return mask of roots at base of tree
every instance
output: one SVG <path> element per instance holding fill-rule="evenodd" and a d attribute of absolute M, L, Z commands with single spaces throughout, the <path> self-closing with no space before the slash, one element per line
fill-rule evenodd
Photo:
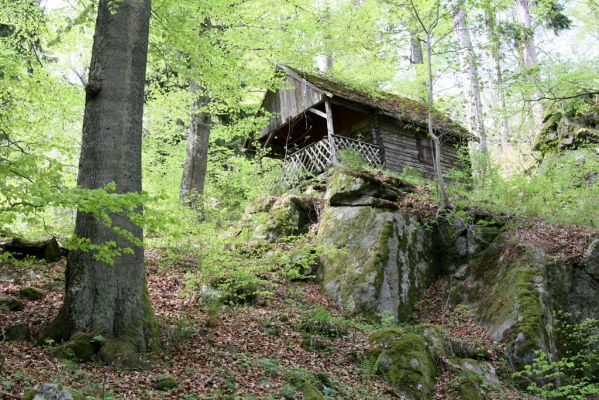
<path fill-rule="evenodd" d="M 117 337 L 95 333 L 74 331 L 74 325 L 62 307 L 56 318 L 47 326 L 41 330 L 37 338 L 39 344 L 53 346 L 53 354 L 60 358 L 68 358 L 83 362 L 88 362 L 96 360 L 105 364 L 120 368 L 133 369 L 145 369 L 149 367 L 148 357 L 158 350 L 159 336 L 159 330 L 151 309 L 147 311 L 143 321 L 139 322 L 143 324 L 144 338 L 123 336 Z M 140 346 L 139 343 L 145 343 L 145 346 Z"/>

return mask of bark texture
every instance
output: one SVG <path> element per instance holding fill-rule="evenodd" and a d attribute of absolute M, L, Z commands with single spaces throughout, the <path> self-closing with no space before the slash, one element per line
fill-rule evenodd
<path fill-rule="evenodd" d="M 99 4 L 86 99 L 82 146 L 79 165 L 78 186 L 93 189 L 115 182 L 119 193 L 140 192 L 142 188 L 141 157 L 142 124 L 149 27 L 151 0 L 123 0 L 116 2 L 101 0 Z M 138 352 L 154 350 L 158 339 L 157 330 L 147 292 L 143 248 L 136 246 L 87 213 L 78 210 L 76 221 L 76 235 L 97 244 L 113 241 L 119 246 L 132 248 L 133 253 L 116 257 L 113 267 L 96 260 L 90 252 L 74 251 L 69 254 L 66 272 L 66 286 L 64 302 L 56 320 L 41 335 L 56 340 L 67 340 L 73 332 L 88 332 L 131 343 Z M 125 215 L 111 215 L 113 226 L 130 232 L 141 241 L 143 237 L 142 229 L 130 221 Z"/>
<path fill-rule="evenodd" d="M 516 17 L 525 29 L 524 40 L 522 46 L 524 68 L 529 70 L 538 64 L 538 56 L 535 43 L 534 32 L 530 13 L 530 9 L 528 0 L 516 0 Z M 532 109 L 534 124 L 532 128 L 531 137 L 535 137 L 537 130 L 541 127 L 543 118 L 543 107 L 538 101 L 532 103 Z M 541 96 L 538 90 L 533 95 L 537 98 Z"/>
<path fill-rule="evenodd" d="M 416 31 L 412 30 L 410 33 L 410 47 L 411 53 L 410 60 L 411 64 L 415 64 L 419 65 L 424 64 L 424 59 L 421 41 Z"/>
<path fill-rule="evenodd" d="M 504 88 L 503 75 L 501 65 L 501 51 L 499 39 L 496 30 L 496 23 L 495 10 L 491 9 L 490 4 L 485 4 L 485 14 L 487 33 L 490 45 L 490 52 L 494 67 L 494 82 L 497 102 L 499 103 L 500 110 L 498 119 L 501 130 L 500 140 L 502 146 L 506 145 L 510 139 L 510 128 L 506 113 L 507 108 Z"/>
<path fill-rule="evenodd" d="M 190 91 L 199 94 L 192 107 L 190 115 L 190 125 L 189 129 L 186 153 L 186 157 L 180 191 L 180 203 L 192 206 L 198 201 L 198 196 L 204 193 L 207 169 L 209 142 L 211 127 L 211 116 L 203 109 L 209 104 L 210 100 L 208 95 L 205 91 L 201 89 L 197 83 L 192 81 L 190 84 Z"/>
<path fill-rule="evenodd" d="M 467 82 L 468 89 L 466 93 L 468 114 L 469 128 L 479 139 L 479 151 L 487 153 L 487 137 L 484 123 L 479 74 L 476 57 L 473 47 L 467 21 L 467 15 L 462 7 L 456 7 L 453 12 L 454 26 L 454 30 L 460 46 L 459 56 L 462 67 L 468 77 Z"/>

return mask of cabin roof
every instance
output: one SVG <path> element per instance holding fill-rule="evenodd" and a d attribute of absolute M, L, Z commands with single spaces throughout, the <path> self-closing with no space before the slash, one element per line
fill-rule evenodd
<path fill-rule="evenodd" d="M 428 104 L 379 90 L 369 91 L 351 86 L 343 82 L 319 75 L 309 73 L 284 65 L 279 65 L 278 69 L 305 81 L 331 98 L 338 98 L 372 108 L 396 118 L 408 124 L 412 124 L 422 128 L 428 128 Z M 477 139 L 458 123 L 439 111 L 433 111 L 433 127 L 438 134 L 449 135 L 458 139 L 475 140 Z"/>

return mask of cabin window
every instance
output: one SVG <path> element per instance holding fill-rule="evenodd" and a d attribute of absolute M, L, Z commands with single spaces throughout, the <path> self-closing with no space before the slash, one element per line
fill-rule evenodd
<path fill-rule="evenodd" d="M 431 142 L 428 138 L 424 137 L 420 137 L 417 140 L 418 162 L 419 161 L 428 165 L 433 165 L 433 154 Z"/>

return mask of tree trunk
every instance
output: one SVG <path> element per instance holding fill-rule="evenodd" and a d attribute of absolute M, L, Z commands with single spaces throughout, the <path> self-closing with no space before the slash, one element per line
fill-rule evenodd
<path fill-rule="evenodd" d="M 538 56 L 536 46 L 535 44 L 534 31 L 530 14 L 530 10 L 528 0 L 516 0 L 516 13 L 518 20 L 524 27 L 526 29 L 524 42 L 522 47 L 524 67 L 525 69 L 529 70 L 538 64 Z M 531 138 L 535 136 L 537 129 L 541 127 L 543 118 L 543 110 L 542 105 L 538 102 L 533 102 L 532 106 L 533 120 L 534 123 L 532 127 Z M 540 97 L 540 93 L 537 89 L 533 94 L 534 97 Z"/>
<path fill-rule="evenodd" d="M 487 34 L 490 44 L 490 51 L 492 60 L 493 60 L 495 72 L 495 87 L 497 100 L 501 109 L 499 116 L 499 123 L 501 126 L 501 139 L 500 141 L 503 148 L 509 141 L 510 132 L 509 123 L 506 114 L 506 102 L 504 89 L 503 76 L 501 66 L 501 53 L 499 40 L 497 36 L 496 27 L 495 11 L 490 8 L 491 4 L 485 4 L 485 11 Z"/>
<path fill-rule="evenodd" d="M 433 115 L 432 117 L 434 103 L 433 96 L 433 86 L 432 63 L 432 49 L 431 42 L 432 38 L 430 32 L 427 32 L 427 36 L 426 45 L 427 49 L 428 93 L 428 133 L 434 145 L 434 161 L 435 173 L 438 181 L 439 189 L 442 199 L 443 207 L 447 209 L 450 205 L 448 194 L 445 188 L 441 160 L 441 145 L 439 137 L 434 133 L 433 124 Z"/>
<path fill-rule="evenodd" d="M 533 30 L 528 0 L 516 0 L 516 8 L 518 20 L 526 29 L 525 38 L 523 49 L 524 66 L 528 69 L 534 66 L 538 63 L 538 59 Z"/>
<path fill-rule="evenodd" d="M 180 202 L 185 205 L 192 206 L 196 204 L 198 200 L 198 195 L 203 195 L 206 178 L 210 132 L 211 130 L 211 117 L 203 108 L 208 106 L 210 100 L 208 95 L 196 82 L 190 81 L 190 91 L 199 94 L 193 105 L 190 115 L 190 125 L 187 144 L 186 157 L 180 191 Z"/>
<path fill-rule="evenodd" d="M 316 66 L 321 73 L 325 73 L 331 70 L 333 67 L 334 58 L 332 53 L 327 49 L 325 54 L 321 54 L 317 55 L 315 60 Z M 329 0 L 316 0 L 316 6 L 319 11 L 321 23 L 327 26 L 331 14 Z M 331 38 L 329 35 L 325 35 L 325 48 L 327 48 Z"/>
<path fill-rule="evenodd" d="M 424 59 L 422 47 L 420 38 L 415 30 L 410 30 L 410 47 L 411 53 L 410 60 L 411 64 L 419 65 L 424 64 Z"/>
<path fill-rule="evenodd" d="M 487 151 L 487 138 L 484 124 L 483 113 L 483 109 L 479 76 L 476 58 L 472 44 L 467 22 L 467 15 L 462 7 L 456 7 L 453 12 L 454 28 L 460 47 L 459 56 L 462 68 L 466 73 L 468 77 L 468 90 L 466 94 L 468 105 L 468 117 L 470 130 L 480 139 L 479 150 L 485 154 Z"/>
<path fill-rule="evenodd" d="M 82 146 L 79 166 L 78 185 L 83 188 L 98 189 L 114 181 L 118 193 L 142 192 L 141 152 L 143 107 L 151 0 L 100 0 L 98 9 L 88 84 L 86 88 L 86 104 L 84 117 Z M 112 241 L 120 247 L 130 247 L 133 254 L 124 254 L 115 258 L 112 266 L 98 260 L 89 252 L 78 250 L 69 254 L 66 270 L 66 286 L 64 302 L 56 319 L 42 333 L 40 337 L 63 341 L 76 331 L 106 336 L 108 343 L 123 343 L 122 351 L 141 352 L 154 350 L 158 343 L 158 332 L 147 290 L 144 262 L 143 248 L 130 242 L 90 214 L 79 210 L 77 214 L 75 232 L 77 237 L 89 239 L 94 245 Z M 142 229 L 123 214 L 110 214 L 113 227 L 129 232 L 141 243 L 143 236 Z M 105 344 L 107 358 L 119 348 Z"/>

